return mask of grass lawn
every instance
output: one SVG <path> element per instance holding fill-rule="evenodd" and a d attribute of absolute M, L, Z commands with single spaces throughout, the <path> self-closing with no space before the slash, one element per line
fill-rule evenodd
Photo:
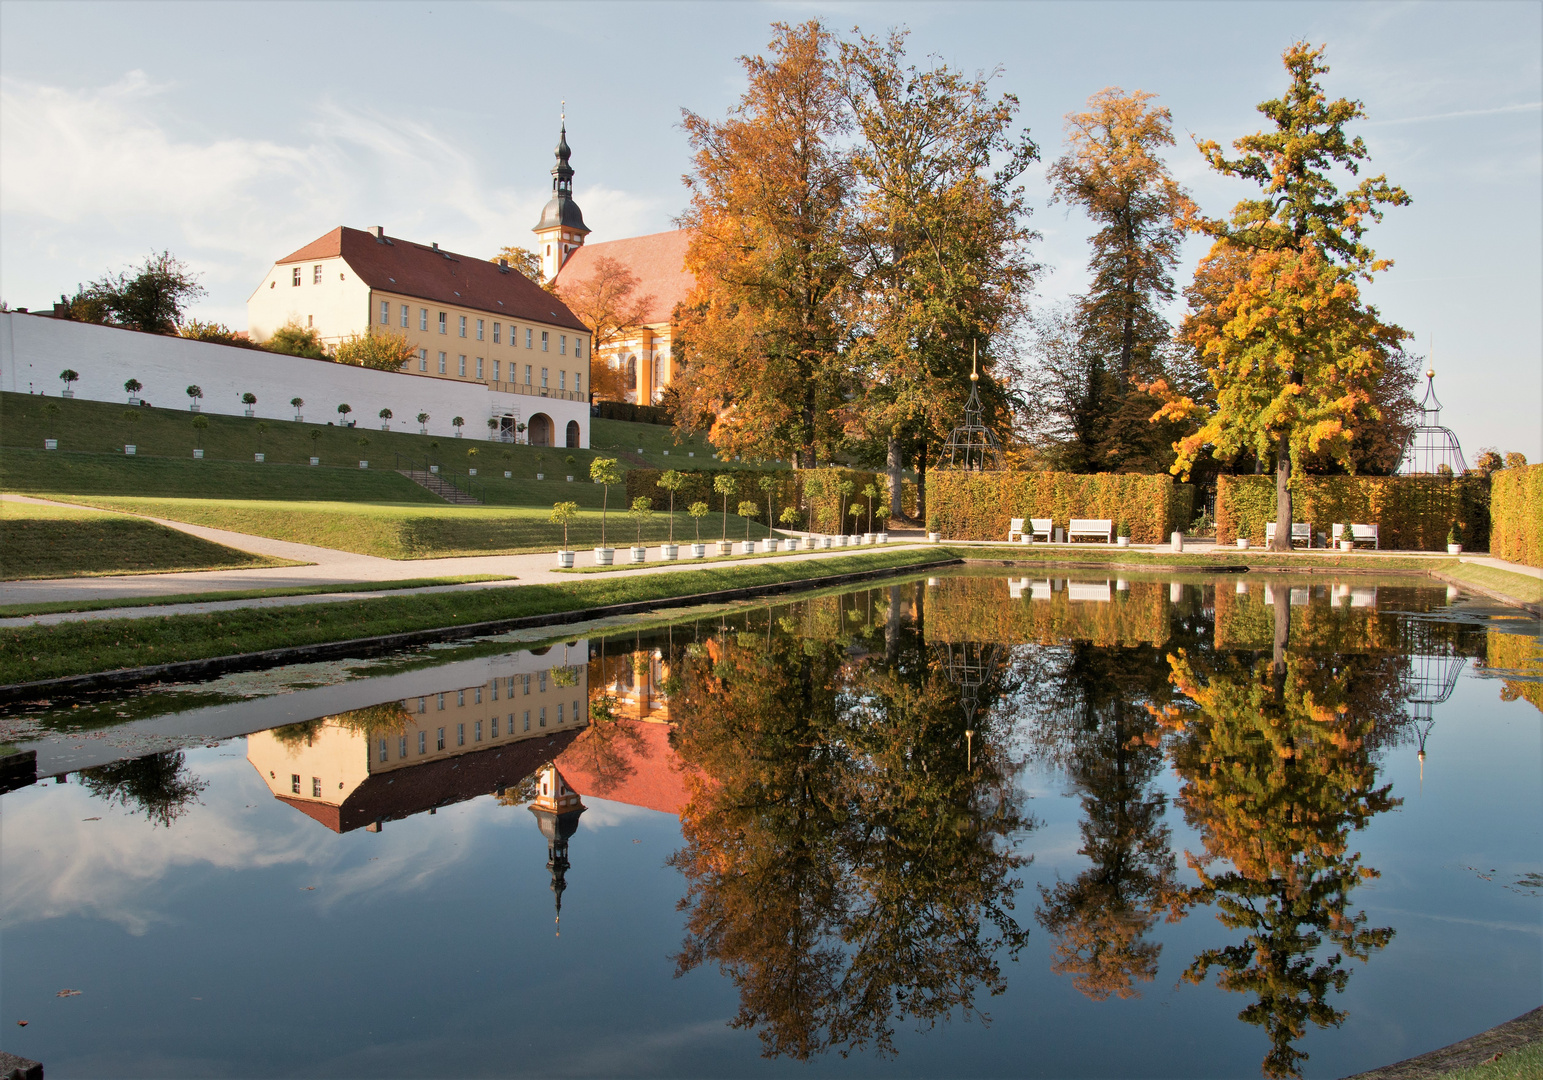
<path fill-rule="evenodd" d="M 141 519 L 74 507 L 56 507 L 9 502 L 0 503 L 0 579 L 15 580 L 62 577 L 304 565 L 299 563 L 242 552 Z"/>
<path fill-rule="evenodd" d="M 1446 576 L 1456 581 L 1482 587 L 1528 603 L 1543 603 L 1543 580 L 1493 567 L 1463 563 L 1457 563 L 1454 559 L 1454 564 L 1444 569 Z"/>
<path fill-rule="evenodd" d="M 145 607 L 204 603 L 236 600 L 338 593 L 381 592 L 492 581 L 515 581 L 513 576 L 485 574 L 397 580 L 382 582 L 283 587 L 270 589 L 232 590 L 176 594 L 133 599 L 108 599 L 0 605 L 0 618 Z"/>
<path fill-rule="evenodd" d="M 670 599 L 732 588 L 808 580 L 839 574 L 881 569 L 901 569 L 938 560 L 940 551 L 915 549 L 893 552 L 875 552 L 796 563 L 756 563 L 636 577 L 601 577 L 561 583 L 285 607 L 239 609 L 213 614 L 189 614 L 133 619 L 106 619 L 0 630 L 0 685 L 162 663 L 252 652 L 280 647 L 343 641 L 378 635 L 460 626 L 495 620 L 581 610 L 619 603 Z"/>
<path fill-rule="evenodd" d="M 553 551 L 561 545 L 562 529 L 548 521 L 549 508 L 420 506 L 327 502 L 215 499 L 162 499 L 108 496 L 66 496 L 72 501 L 156 517 L 393 559 L 411 559 Z M 584 510 L 568 528 L 570 543 L 579 549 L 599 543 L 602 514 L 597 510 Z M 608 515 L 607 542 L 621 547 L 637 535 L 631 521 L 613 508 Z M 668 515 L 657 513 L 643 531 L 645 542 L 657 544 L 668 535 Z M 684 514 L 676 513 L 676 537 L 690 536 L 693 522 Z M 730 517 L 730 528 L 743 537 L 744 520 Z M 765 537 L 764 526 L 751 522 L 751 537 Z M 613 486 L 613 503 L 621 498 Z"/>

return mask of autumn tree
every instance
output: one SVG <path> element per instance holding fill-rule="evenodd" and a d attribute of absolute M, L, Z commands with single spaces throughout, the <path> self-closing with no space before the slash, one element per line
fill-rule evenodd
<path fill-rule="evenodd" d="M 722 122 L 685 111 L 683 122 L 694 156 L 686 180 L 692 199 L 680 223 L 693 233 L 685 263 L 699 285 L 680 312 L 677 335 L 689 364 L 677 387 L 677 415 L 692 421 L 704 414 L 715 415 L 711 440 L 727 453 L 795 459 L 805 467 L 830 454 L 841 434 L 834 410 L 842 403 L 842 308 L 850 273 L 843 243 L 848 214 L 849 170 L 837 140 L 848 129 L 832 35 L 815 19 L 798 26 L 776 23 L 767 54 L 740 58 L 749 85 Z"/>
<path fill-rule="evenodd" d="M 333 353 L 332 359 L 339 363 L 385 371 L 401 371 L 412 360 L 417 358 L 417 352 L 410 344 L 405 334 L 367 329 L 364 333 L 347 335 L 338 344 Z"/>
<path fill-rule="evenodd" d="M 1039 153 L 1027 131 L 1012 132 L 1019 104 L 1015 95 L 990 92 L 996 72 L 965 75 L 936 60 L 925 69 L 906 62 L 904 30 L 879 38 L 861 36 L 840 45 L 842 94 L 858 137 L 851 155 L 854 213 L 849 242 L 853 269 L 850 362 L 858 391 L 855 428 L 883 444 L 890 477 L 891 516 L 901 517 L 901 468 L 914 455 L 923 478 L 928 458 L 961 417 L 976 351 L 984 362 L 979 391 L 995 426 L 1006 427 L 1010 352 L 996 348 L 1014 324 L 1038 268 L 1029 258 L 1028 212 L 1018 180 Z"/>
<path fill-rule="evenodd" d="M 1391 266 L 1363 241 L 1367 228 L 1382 217 L 1383 206 L 1408 204 L 1408 195 L 1379 174 L 1341 192 L 1335 181 L 1335 169 L 1355 176 L 1369 155 L 1362 138 L 1346 136 L 1344 125 L 1365 115 L 1359 101 L 1326 99 L 1318 78 L 1328 71 L 1321 49 L 1299 42 L 1283 54 L 1291 85 L 1285 96 L 1258 106 L 1275 127 L 1234 141 L 1240 156 L 1230 160 L 1215 142 L 1202 141 L 1199 148 L 1215 171 L 1258 183 L 1263 197 L 1239 202 L 1228 220 L 1202 219 L 1196 226 L 1216 241 L 1199 268 L 1183 333 L 1207 367 L 1212 389 L 1199 397 L 1171 392 L 1159 416 L 1201 419 L 1200 429 L 1178 442 L 1174 472 L 1185 473 L 1207 447 L 1226 460 L 1250 450 L 1262 461 L 1274 455 L 1277 489 L 1275 548 L 1290 550 L 1292 468 L 1305 454 L 1325 453 L 1345 462 L 1355 425 L 1381 419 L 1370 397 L 1405 331 L 1383 321 L 1360 294 L 1360 285 Z"/>
<path fill-rule="evenodd" d="M 504 246 L 497 251 L 490 261 L 496 262 L 501 259 L 506 261 L 516 271 L 536 284 L 545 286 L 540 255 L 520 246 Z"/>
<path fill-rule="evenodd" d="M 618 357 L 609 355 L 609 348 L 644 324 L 655 301 L 653 294 L 639 294 L 640 279 L 623 264 L 607 255 L 596 259 L 587 275 L 565 279 L 554 289 L 568 307 L 592 333 L 591 357 L 593 361 L 590 382 L 592 392 L 600 399 L 623 401 L 627 390 L 625 369 L 618 365 Z"/>
<path fill-rule="evenodd" d="M 1080 207 L 1098 227 L 1091 239 L 1090 287 L 1077 301 L 1076 343 L 1054 375 L 1078 385 L 1064 406 L 1073 410 L 1067 419 L 1074 435 L 1057 464 L 1079 471 L 1148 470 L 1170 462 L 1172 435 L 1148 422 L 1162 403 L 1141 389 L 1167 374 L 1164 347 L 1172 331 L 1160 309 L 1176 295 L 1172 272 L 1179 258 L 1183 219 L 1194 211 L 1188 195 L 1173 178 L 1160 154 L 1173 143 L 1170 111 L 1150 104 L 1153 94 L 1110 87 L 1090 97 L 1087 111 L 1067 114 L 1065 153 L 1048 169 L 1055 200 Z"/>

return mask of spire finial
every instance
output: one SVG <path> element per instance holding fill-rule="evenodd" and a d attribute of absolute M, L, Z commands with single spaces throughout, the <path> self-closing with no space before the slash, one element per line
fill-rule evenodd
<path fill-rule="evenodd" d="M 564 98 L 561 100 L 560 121 L 565 131 L 566 109 L 566 102 Z"/>
<path fill-rule="evenodd" d="M 978 382 L 977 343 L 975 339 L 972 339 L 972 371 L 970 376 L 971 382 Z"/>

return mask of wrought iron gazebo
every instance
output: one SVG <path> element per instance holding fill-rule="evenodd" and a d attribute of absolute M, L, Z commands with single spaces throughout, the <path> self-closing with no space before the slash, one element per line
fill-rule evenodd
<path fill-rule="evenodd" d="M 1442 473 L 1444 465 L 1453 474 L 1461 475 L 1467 468 L 1459 441 L 1454 432 L 1440 424 L 1440 413 L 1442 406 L 1434 391 L 1434 369 L 1426 369 L 1427 389 L 1419 407 L 1420 418 L 1405 444 L 1398 470 L 1399 475 L 1426 475 Z"/>
<path fill-rule="evenodd" d="M 978 395 L 979 376 L 974 344 L 972 342 L 972 355 L 971 390 L 965 407 L 964 424 L 954 429 L 945 447 L 943 467 L 977 471 L 991 470 L 1000 467 L 1002 448 L 994 433 L 983 424 L 984 410 Z"/>
<path fill-rule="evenodd" d="M 1446 702 L 1454 691 L 1459 676 L 1467 662 L 1449 642 L 1438 637 L 1431 622 L 1419 621 L 1412 628 L 1413 639 L 1407 667 L 1401 678 L 1402 697 L 1409 707 L 1406 721 L 1416 737 L 1422 780 L 1426 751 L 1426 742 L 1434 724 L 1433 707 Z"/>

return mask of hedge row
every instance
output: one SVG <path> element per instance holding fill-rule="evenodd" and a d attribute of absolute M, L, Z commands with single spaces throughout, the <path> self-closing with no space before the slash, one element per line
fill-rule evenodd
<path fill-rule="evenodd" d="M 1543 567 L 1543 463 L 1501 470 L 1491 475 L 1491 527 L 1489 551 L 1498 558 L 1535 567 Z"/>
<path fill-rule="evenodd" d="M 1193 488 L 1175 484 L 1169 475 L 1107 474 L 1084 475 L 1052 472 L 965 472 L 940 470 L 927 475 L 928 522 L 935 520 L 945 539 L 978 540 L 1004 540 L 1012 518 L 1050 518 L 1056 527 L 1065 527 L 1071 518 L 1107 519 L 1127 523 L 1134 543 L 1158 543 L 1189 524 L 1193 508 Z"/>
<path fill-rule="evenodd" d="M 1466 551 L 1488 551 L 1490 537 L 1489 482 L 1480 475 L 1456 477 L 1297 476 L 1292 481 L 1294 522 L 1309 522 L 1314 531 L 1332 537 L 1333 524 L 1378 524 L 1380 548 L 1390 550 L 1443 550 L 1454 522 Z M 1216 518 L 1218 544 L 1227 544 L 1244 534 L 1254 543 L 1263 545 L 1266 524 L 1277 517 L 1274 476 L 1222 476 L 1217 477 Z"/>
<path fill-rule="evenodd" d="M 1031 588 L 1021 589 L 1020 599 L 1012 599 L 1012 581 L 997 577 L 956 576 L 943 578 L 926 593 L 925 622 L 928 644 L 982 642 L 1059 645 L 1082 640 L 1102 647 L 1161 646 L 1169 640 L 1172 614 L 1167 581 L 1131 581 L 1124 590 L 1111 585 L 1111 602 L 1073 602 L 1063 582 L 1054 580 L 1048 598 L 1034 599 Z M 1045 582 L 1044 571 L 1035 574 L 1035 584 Z"/>
<path fill-rule="evenodd" d="M 882 528 L 888 503 L 887 478 L 877 473 L 825 467 L 821 469 L 758 471 L 735 469 L 680 470 L 686 478 L 686 485 L 675 495 L 674 505 L 678 513 L 697 501 L 706 502 L 714 514 L 723 512 L 723 496 L 713 490 L 714 479 L 723 474 L 736 479 L 736 493 L 729 498 L 729 512 L 732 517 L 740 501 L 756 501 L 766 513 L 767 493 L 760 488 L 763 479 L 771 480 L 775 514 L 780 518 L 784 507 L 795 506 L 803 515 L 801 528 L 824 535 L 866 531 L 868 500 L 860 494 L 871 483 L 880 493 L 873 500 L 875 528 Z M 627 504 L 642 495 L 650 498 L 656 510 L 668 509 L 671 494 L 658 485 L 662 470 L 638 467 L 625 473 Z M 842 517 L 839 483 L 844 480 L 853 484 L 853 494 L 844 500 L 849 507 L 854 502 L 864 509 L 860 518 Z"/>
<path fill-rule="evenodd" d="M 599 401 L 592 408 L 592 415 L 603 419 L 671 426 L 674 422 L 669 410 L 662 407 L 611 401 Z"/>

